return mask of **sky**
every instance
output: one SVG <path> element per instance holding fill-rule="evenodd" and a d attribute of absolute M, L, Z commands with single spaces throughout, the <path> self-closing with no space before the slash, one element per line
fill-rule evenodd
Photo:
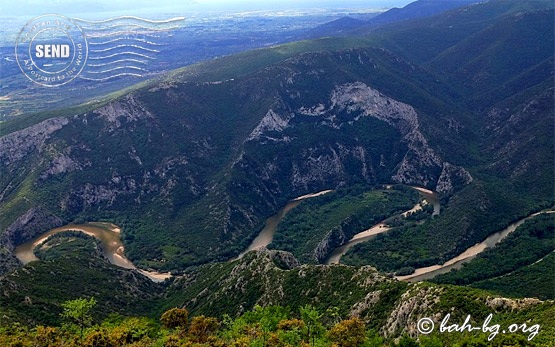
<path fill-rule="evenodd" d="M 289 0 L 230 0 L 155 0 L 45 0 L 19 0 L 15 1 L 0 1 L 0 16 L 34 16 L 51 13 L 69 15 L 76 13 L 123 12 L 128 11 L 130 16 L 139 11 L 151 11 L 155 12 L 176 10 L 183 11 L 219 11 L 276 10 L 304 8 L 376 8 L 380 9 L 403 6 L 415 0 Z"/>

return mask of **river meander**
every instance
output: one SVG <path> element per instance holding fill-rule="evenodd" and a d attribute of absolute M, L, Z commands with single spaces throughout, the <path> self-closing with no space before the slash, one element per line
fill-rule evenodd
<path fill-rule="evenodd" d="M 332 264 L 338 264 L 340 261 L 342 256 L 348 252 L 351 248 L 357 244 L 371 240 L 379 234 L 387 232 L 391 229 L 387 224 L 387 219 L 373 226 L 368 229 L 356 234 L 346 243 L 334 249 L 330 255 L 326 260 L 325 264 L 329 265 Z M 423 196 L 424 200 L 419 202 L 409 210 L 405 211 L 399 215 L 406 217 L 411 213 L 416 212 L 422 209 L 424 205 L 429 203 L 433 205 L 434 210 L 432 216 L 440 214 L 440 205 L 437 193 L 427 189 L 419 187 L 411 187 L 419 192 Z"/>
<path fill-rule="evenodd" d="M 121 230 L 116 224 L 95 222 L 83 224 L 71 224 L 49 230 L 35 238 L 16 247 L 14 253 L 17 258 L 24 264 L 39 260 L 34 253 L 35 248 L 48 240 L 50 236 L 67 231 L 79 231 L 96 238 L 101 242 L 102 251 L 110 263 L 123 268 L 136 270 L 156 283 L 171 277 L 171 273 L 162 273 L 139 269 L 124 255 L 124 247 L 121 241 Z M 461 267 L 465 263 L 473 259 L 487 248 L 493 247 L 528 219 L 532 218 L 542 213 L 555 213 L 555 211 L 543 211 L 531 215 L 511 224 L 506 228 L 490 236 L 483 241 L 469 248 L 459 255 L 441 265 L 435 265 L 417 269 L 413 274 L 405 276 L 396 276 L 397 279 L 411 282 L 427 280 L 439 275 Z M 264 227 L 246 250 L 233 260 L 240 259 L 249 251 L 267 247 L 272 241 L 278 225 L 288 212 L 299 205 L 303 200 L 327 194 L 333 190 L 325 190 L 320 192 L 301 196 L 290 201 L 274 215 L 268 218 Z M 377 235 L 389 231 L 390 227 L 386 224 L 386 220 L 371 227 L 355 235 L 346 243 L 336 248 L 327 259 L 326 264 L 338 264 L 341 258 L 350 248 L 359 243 L 369 241 Z M 412 187 L 420 192 L 424 199 L 409 210 L 399 214 L 405 216 L 409 213 L 420 210 L 424 204 L 431 203 L 434 208 L 433 215 L 439 215 L 441 207 L 436 193 L 427 189 L 418 187 Z"/>
<path fill-rule="evenodd" d="M 299 205 L 303 200 L 323 195 L 333 190 L 325 190 L 317 193 L 304 195 L 291 200 L 281 209 L 277 213 L 266 220 L 265 226 L 252 242 L 246 250 L 241 253 L 238 257 L 231 259 L 236 260 L 242 258 L 247 252 L 267 247 L 272 241 L 278 225 L 288 212 Z M 388 231 L 390 228 L 383 222 L 369 228 L 357 234 L 342 246 L 336 248 L 326 262 L 326 264 L 332 264 L 339 263 L 341 256 L 345 254 L 355 244 L 367 241 L 379 234 Z M 440 212 L 440 205 L 437 193 L 427 189 L 419 187 L 411 187 L 420 193 L 424 199 L 416 204 L 409 210 L 400 214 L 404 216 L 422 209 L 423 205 L 429 203 L 433 205 L 434 210 L 432 215 L 438 215 Z M 393 187 L 386 184 L 385 189 L 390 189 Z"/>
<path fill-rule="evenodd" d="M 123 268 L 136 270 L 150 279 L 155 282 L 160 282 L 171 277 L 170 273 L 161 273 L 152 271 L 148 271 L 136 268 L 132 262 L 124 256 L 124 247 L 121 241 L 121 229 L 116 225 L 109 223 L 99 223 L 71 224 L 52 229 L 42 234 L 35 238 L 16 247 L 14 253 L 17 258 L 24 264 L 39 260 L 34 253 L 35 248 L 45 242 L 53 235 L 68 231 L 77 231 L 82 232 L 97 239 L 101 242 L 102 251 L 110 263 Z"/>
<path fill-rule="evenodd" d="M 278 225 L 288 212 L 299 205 L 303 200 L 323 195 L 333 191 L 331 190 L 325 190 L 317 193 L 304 195 L 291 200 L 281 209 L 277 213 L 266 220 L 265 226 L 250 244 L 248 248 L 232 260 L 236 260 L 241 258 L 250 251 L 267 247 L 273 240 L 273 237 Z"/>

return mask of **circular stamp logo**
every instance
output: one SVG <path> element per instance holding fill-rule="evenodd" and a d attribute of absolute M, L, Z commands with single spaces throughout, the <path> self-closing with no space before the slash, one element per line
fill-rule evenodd
<path fill-rule="evenodd" d="M 69 18 L 54 13 L 37 17 L 28 22 L 20 32 L 15 45 L 15 53 L 18 65 L 23 73 L 32 81 L 46 87 L 54 87 L 63 85 L 75 79 L 84 68 L 88 54 L 88 46 L 86 36 L 78 25 Z"/>

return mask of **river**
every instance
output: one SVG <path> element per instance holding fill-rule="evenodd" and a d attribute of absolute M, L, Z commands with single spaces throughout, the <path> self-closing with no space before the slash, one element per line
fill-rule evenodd
<path fill-rule="evenodd" d="M 274 215 L 267 219 L 264 227 L 251 243 L 247 249 L 231 260 L 241 259 L 244 255 L 250 251 L 267 247 L 273 240 L 273 236 L 279 223 L 289 211 L 298 206 L 303 200 L 323 195 L 333 191 L 331 190 L 325 190 L 320 192 L 301 196 L 291 200 L 281 209 Z"/>
<path fill-rule="evenodd" d="M 71 224 L 53 229 L 17 247 L 14 252 L 15 256 L 24 264 L 38 260 L 34 253 L 34 249 L 55 234 L 66 231 L 79 231 L 96 238 L 101 241 L 103 253 L 112 264 L 123 268 L 136 270 L 156 283 L 171 277 L 171 273 L 162 273 L 137 269 L 132 262 L 125 257 L 123 245 L 121 241 L 120 228 L 114 224 L 97 222 L 77 225 Z M 278 225 L 288 212 L 299 205 L 304 200 L 323 195 L 334 190 L 325 190 L 317 193 L 304 195 L 291 200 L 274 215 L 267 219 L 265 226 L 252 242 L 247 249 L 232 260 L 241 259 L 247 252 L 266 247 L 271 243 Z M 354 245 L 371 239 L 377 235 L 391 230 L 384 221 L 355 235 L 345 244 L 335 249 L 325 263 L 332 264 L 339 263 L 342 256 Z M 435 192 L 421 187 L 412 187 L 420 192 L 424 199 L 409 210 L 399 214 L 404 216 L 422 209 L 424 204 L 431 203 L 434 208 L 433 215 L 438 215 L 440 211 L 439 198 Z M 391 186 L 385 186 L 386 189 L 391 189 Z"/>
<path fill-rule="evenodd" d="M 303 200 L 323 195 L 333 190 L 325 190 L 320 192 L 301 196 L 291 200 L 281 209 L 277 213 L 266 220 L 265 226 L 252 242 L 246 250 L 236 257 L 230 260 L 233 261 L 241 258 L 250 251 L 267 247 L 272 241 L 278 225 L 288 212 L 299 205 Z M 339 263 L 340 258 L 344 254 L 354 245 L 358 243 L 364 242 L 372 238 L 376 235 L 388 231 L 390 228 L 384 223 L 385 221 L 371 227 L 371 228 L 355 235 L 345 244 L 335 249 L 327 260 L 325 264 L 332 264 Z M 436 193 L 427 189 L 419 187 L 411 187 L 420 192 L 424 199 L 409 210 L 402 213 L 401 215 L 405 216 L 409 213 L 415 212 L 422 209 L 423 205 L 429 203 L 433 204 L 434 210 L 433 215 L 438 215 L 440 212 L 440 206 L 439 199 Z M 392 189 L 392 185 L 385 185 L 384 189 Z"/>
<path fill-rule="evenodd" d="M 511 224 L 504 229 L 489 236 L 483 241 L 469 248 L 459 255 L 453 258 L 441 265 L 435 265 L 416 269 L 413 274 L 404 276 L 395 276 L 399 280 L 414 282 L 428 280 L 438 275 L 446 273 L 454 269 L 461 268 L 463 264 L 468 262 L 475 258 L 480 253 L 487 249 L 493 247 L 505 238 L 527 220 L 544 213 L 555 213 L 555 211 L 542 211 L 531 215 Z"/>
<path fill-rule="evenodd" d="M 349 251 L 354 245 L 371 240 L 377 235 L 388 231 L 391 229 L 387 224 L 387 219 L 368 229 L 356 234 L 346 243 L 334 249 L 328 258 L 326 259 L 325 264 L 329 265 L 332 264 L 339 264 L 341 257 Z M 416 212 L 422 209 L 424 205 L 430 203 L 433 205 L 434 209 L 432 216 L 439 215 L 440 211 L 440 207 L 439 198 L 435 192 L 421 187 L 411 187 L 419 192 L 424 197 L 423 201 L 419 202 L 409 210 L 400 214 L 400 216 L 406 217 L 411 213 Z M 386 189 L 390 189 L 388 185 Z"/>
<path fill-rule="evenodd" d="M 440 214 L 441 207 L 440 204 L 439 197 L 437 193 L 425 188 L 413 186 L 410 187 L 420 192 L 421 194 L 428 203 L 432 204 L 434 209 L 432 215 L 432 217 Z"/>
<path fill-rule="evenodd" d="M 116 225 L 110 223 L 106 223 L 94 222 L 96 223 L 78 224 L 71 224 L 49 230 L 35 238 L 16 247 L 13 254 L 24 264 L 39 260 L 34 253 L 34 249 L 38 246 L 47 241 L 50 236 L 63 232 L 70 231 L 77 231 L 82 232 L 97 239 L 101 242 L 102 251 L 110 263 L 122 268 L 133 269 L 144 275 L 155 282 L 161 282 L 171 277 L 171 273 L 161 273 L 152 271 L 148 271 L 136 268 L 132 262 L 125 257 L 124 251 L 124 247 L 121 241 L 121 229 Z"/>

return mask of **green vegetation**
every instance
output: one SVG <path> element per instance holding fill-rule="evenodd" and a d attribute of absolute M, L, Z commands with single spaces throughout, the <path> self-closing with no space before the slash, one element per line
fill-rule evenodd
<path fill-rule="evenodd" d="M 391 216 L 402 212 L 411 209 L 418 200 L 419 195 L 415 190 L 400 186 L 390 190 L 383 190 L 376 188 L 371 190 L 363 186 L 353 186 L 303 201 L 300 205 L 288 213 L 278 226 L 272 244 L 268 247 L 291 252 L 303 263 L 311 263 L 322 262 L 330 254 L 315 254 L 319 243 L 327 239 L 330 244 L 326 251 L 330 252 L 336 247 L 347 241 L 356 234 Z"/>
<path fill-rule="evenodd" d="M 463 265 L 462 269 L 454 270 L 447 274 L 440 275 L 432 280 L 437 283 L 447 283 L 463 285 L 469 284 L 506 275 L 520 268 L 530 265 L 552 253 L 555 249 L 554 243 L 555 235 L 555 214 L 544 214 L 528 220 L 520 226 L 504 240 L 494 247 L 486 250 L 469 263 Z M 525 282 L 528 286 L 527 295 L 544 299 L 555 299 L 555 294 L 552 283 L 545 281 L 545 273 L 535 281 L 530 275 Z M 515 288 L 506 288 L 503 292 L 507 293 Z M 515 291 L 513 295 L 518 296 Z M 532 286 L 531 283 L 538 283 Z"/>
<path fill-rule="evenodd" d="M 372 268 L 359 269 L 354 267 L 338 266 L 325 267 L 319 266 L 295 266 L 296 261 L 289 253 L 270 251 L 248 253 L 243 259 L 230 263 L 204 265 L 184 273 L 183 278 L 178 280 L 167 289 L 161 310 L 165 310 L 177 306 L 187 306 L 192 313 L 209 316 L 236 315 L 236 307 L 253 308 L 256 304 L 273 305 L 286 305 L 292 307 L 299 307 L 308 304 L 323 312 L 332 307 L 336 307 L 339 315 L 346 316 L 357 302 L 362 300 L 369 291 L 380 291 L 388 292 L 373 306 L 368 308 L 367 314 L 374 317 L 370 325 L 376 328 L 385 322 L 387 314 L 406 287 L 406 283 L 396 281 L 380 276 L 371 281 L 366 280 L 376 274 Z M 240 291 L 234 288 L 239 285 Z"/>
<path fill-rule="evenodd" d="M 40 260 L 45 261 L 54 260 L 69 254 L 76 256 L 91 254 L 99 255 L 101 251 L 100 248 L 101 246 L 100 241 L 93 237 L 78 231 L 65 231 L 52 235 L 43 243 L 34 249 L 34 253 Z"/>
<path fill-rule="evenodd" d="M 79 329 L 81 338 L 83 336 L 83 332 L 86 327 L 91 327 L 93 318 L 90 313 L 91 309 L 96 305 L 96 300 L 92 297 L 89 299 L 80 298 L 62 303 L 63 312 L 61 313 L 61 317 L 68 320 L 73 324 L 77 325 Z"/>
<path fill-rule="evenodd" d="M 269 146 L 262 140 L 245 141 L 270 108 L 281 115 L 304 106 L 304 102 L 329 104 L 329 96 L 338 83 L 350 83 L 361 80 L 381 88 L 423 109 L 449 112 L 453 107 L 431 95 L 429 75 L 379 49 L 368 48 L 336 52 L 309 53 L 221 84 L 202 84 L 178 82 L 170 89 L 141 89 L 114 101 L 117 109 L 140 107 L 137 118 L 128 118 L 127 113 L 110 115 L 118 120 L 112 122 L 94 112 L 81 115 L 56 132 L 43 152 L 34 151 L 26 158 L 21 176 L 14 174 L 22 170 L 18 162 L 0 168 L 1 186 L 9 188 L 0 227 L 4 229 L 25 211 L 25 207 L 11 203 L 9 199 L 31 206 L 42 206 L 63 220 L 108 220 L 121 226 L 128 257 L 138 265 L 168 271 L 217 260 L 229 259 L 244 250 L 264 224 L 264 220 L 296 196 L 328 188 L 359 183 L 374 184 L 383 181 L 388 182 L 406 148 L 398 131 L 385 122 L 371 117 L 362 117 L 355 123 L 356 115 L 343 110 L 337 113 L 338 121 L 344 124 L 340 129 L 322 125 L 317 118 L 299 114 L 280 136 L 292 139 Z M 330 172 L 311 166 L 311 157 L 330 157 L 342 151 L 341 172 Z M 287 73 L 291 68 L 303 75 L 292 87 L 304 96 L 300 100 L 285 93 L 281 84 L 289 78 Z M 74 164 L 57 175 L 47 173 L 69 147 Z M 291 176 L 294 169 L 302 172 L 323 171 L 305 183 L 292 184 Z M 319 76 L 318 88 L 312 88 L 314 79 L 304 64 L 308 61 L 327 72 Z M 407 88 L 395 88 L 408 78 L 415 79 Z M 276 92 L 287 106 L 275 103 Z M 268 178 L 264 167 L 275 167 Z M 381 166 L 373 162 L 373 158 L 383 158 Z M 378 70 L 368 60 L 380 63 Z M 325 138 L 334 139 L 330 147 Z M 256 102 L 251 101 L 251 95 L 257 95 Z M 240 165 L 232 165 L 240 157 Z M 176 104 L 175 97 L 184 99 Z M 112 112 L 108 106 L 103 112 Z M 365 150 L 361 159 L 360 148 Z"/>
<path fill-rule="evenodd" d="M 32 329 L 24 327 L 0 328 L 0 343 L 4 346 L 24 346 L 38 344 L 43 347 L 56 346 L 81 346 L 85 347 L 116 346 L 187 346 L 191 347 L 216 346 L 258 346 L 262 347 L 281 346 L 333 346 L 348 347 L 377 346 L 375 337 L 368 339 L 364 322 L 358 318 L 352 318 L 324 326 L 321 320 L 324 315 L 310 306 L 300 307 L 300 314 L 292 313 L 284 307 L 272 306 L 263 308 L 259 306 L 253 310 L 233 319 L 227 316 L 220 320 L 214 317 L 194 316 L 189 323 L 185 320 L 169 318 L 179 312 L 179 316 L 187 317 L 187 309 L 172 308 L 161 315 L 162 328 L 155 321 L 144 318 L 128 317 L 112 317 L 85 330 L 82 336 L 67 327 L 38 326 Z M 85 298 L 64 304 L 70 305 Z"/>
<path fill-rule="evenodd" d="M 548 202 L 538 204 L 534 198 L 516 194 L 507 189 L 511 186 L 492 179 L 489 183 L 475 182 L 465 188 L 442 205 L 442 211 L 440 216 L 427 220 L 422 224 L 414 224 L 394 229 L 387 233 L 379 235 L 371 241 L 355 245 L 342 259 L 343 263 L 351 265 L 360 265 L 371 264 L 384 271 L 396 271 L 405 267 L 418 268 L 442 263 L 458 255 L 476 243 L 483 241 L 487 236 L 502 230 L 511 223 L 549 206 Z"/>
<path fill-rule="evenodd" d="M 488 290 L 499 295 L 511 297 L 536 297 L 542 299 L 549 299 L 553 300 L 555 296 L 555 290 L 550 276 L 553 272 L 553 265 L 555 262 L 555 254 L 551 253 L 536 263 L 522 267 L 512 272 L 499 277 L 483 280 L 471 284 L 469 286 Z"/>
<path fill-rule="evenodd" d="M 4 230 L 31 207 L 41 207 L 66 222 L 78 219 L 111 221 L 123 227 L 123 238 L 128 256 L 136 265 L 168 271 L 180 271 L 189 266 L 230 259 L 244 250 L 271 216 L 293 197 L 325 189 L 364 184 L 390 183 L 408 150 L 404 135 L 392 124 L 373 117 L 360 117 L 359 111 L 334 109 L 330 97 L 337 86 L 361 81 L 391 98 L 409 104 L 418 112 L 418 126 L 426 140 L 443 161 L 466 168 L 475 180 L 469 187 L 453 178 L 453 189 L 443 196 L 445 210 L 440 217 L 422 224 L 396 229 L 368 245 L 360 245 L 344 260 L 352 264 L 372 264 L 389 271 L 440 263 L 519 217 L 553 203 L 551 191 L 553 158 L 550 120 L 553 113 L 551 68 L 553 48 L 544 42 L 552 42 L 552 5 L 547 1 L 492 1 L 444 16 L 405 22 L 379 29 L 367 36 L 297 42 L 243 53 L 172 71 L 161 85 L 158 79 L 133 88 L 130 94 L 113 94 L 97 104 L 23 118 L 1 124 L 4 135 L 50 117 L 72 115 L 68 124 L 14 162 L 0 167 L 0 188 L 2 192 L 0 229 Z M 317 230 L 318 237 L 291 239 L 292 229 L 277 234 L 275 248 L 291 249 L 305 261 L 315 261 L 312 251 L 327 232 L 345 220 L 336 215 L 327 230 Z M 267 131 L 259 138 L 249 137 L 269 110 L 286 119 L 287 127 Z M 434 187 L 441 174 L 441 166 L 412 171 L 407 180 Z M 298 110 L 322 107 L 326 111 L 321 116 L 308 116 Z M 13 259 L 8 258 L 2 268 L 13 267 Z M 0 239 L 5 254 L 8 241 Z"/>
<path fill-rule="evenodd" d="M 479 289 L 427 283 L 409 284 L 382 276 L 369 267 L 359 268 L 345 266 L 299 265 L 289 253 L 272 251 L 252 252 L 237 261 L 191 268 L 172 283 L 161 285 L 143 283 L 132 270 L 116 269 L 105 261 L 96 257 L 93 240 L 67 235 L 52 239 L 42 252 L 51 252 L 51 260 L 32 263 L 4 278 L 1 289 L 0 346 L 146 346 L 254 346 L 319 346 L 323 347 L 342 346 L 469 346 L 475 343 L 487 344 L 487 335 L 453 332 L 420 337 L 420 342 L 403 335 L 413 320 L 423 316 L 440 316 L 450 313 L 452 323 L 461 323 L 469 313 L 477 327 L 489 313 L 495 313 L 492 323 L 507 326 L 514 323 L 541 324 L 540 333 L 529 343 L 527 333 L 500 334 L 493 341 L 500 346 L 509 343 L 519 346 L 547 346 L 555 334 L 555 307 L 549 302 L 494 301 L 490 293 Z M 416 311 L 406 318 L 400 309 L 407 300 L 414 302 Z M 389 327 L 391 316 L 401 320 L 388 335 L 383 335 L 383 327 Z M 83 267 L 73 273 L 69 271 L 69 264 Z M 69 248 L 76 246 L 84 257 L 80 257 Z M 62 258 L 57 263 L 54 254 Z M 395 337 L 402 337 L 396 344 Z"/>
<path fill-rule="evenodd" d="M 552 328 L 545 327 L 535 333 L 532 331 L 508 334 L 499 332 L 490 340 L 487 332 L 480 333 L 458 332 L 433 333 L 431 336 L 421 335 L 418 341 L 404 335 L 396 342 L 392 339 L 384 339 L 371 329 L 359 317 L 337 318 L 331 319 L 329 315 L 310 306 L 304 306 L 295 311 L 281 306 L 258 306 L 234 318 L 226 316 L 221 318 L 201 316 L 193 316 L 190 321 L 180 318 L 189 316 L 186 308 L 173 308 L 163 313 L 160 326 L 155 320 L 143 317 L 134 317 L 112 316 L 87 328 L 80 334 L 68 326 L 37 326 L 32 328 L 24 326 L 0 327 L 0 344 L 7 347 L 24 346 L 59 347 L 102 347 L 106 346 L 135 347 L 175 346 L 180 347 L 234 346 L 255 347 L 376 347 L 386 346 L 393 347 L 421 346 L 425 347 L 502 346 L 549 346 Z M 491 324 L 504 327 L 514 323 L 513 319 L 525 319 L 535 314 L 543 318 L 553 313 L 553 307 L 540 306 L 533 310 L 523 310 L 518 314 L 509 315 L 500 313 Z M 94 298 L 89 299 L 77 299 L 63 305 L 68 306 L 78 301 L 93 302 Z"/>
<path fill-rule="evenodd" d="M 97 304 L 92 314 L 96 321 L 106 318 L 111 313 L 118 313 L 128 315 L 151 315 L 156 303 L 157 296 L 161 294 L 163 287 L 152 282 L 140 274 L 114 266 L 103 257 L 96 240 L 81 233 L 61 233 L 47 241 L 36 253 L 43 260 L 29 263 L 22 268 L 10 273 L 3 277 L 0 283 L 0 306 L 4 322 L 20 322 L 31 325 L 35 324 L 58 325 L 63 321 L 60 315 L 64 310 L 63 302 L 83 297 L 94 296 Z"/>
<path fill-rule="evenodd" d="M 553 143 L 553 1 L 490 1 L 437 17 L 405 22 L 374 31 L 366 37 L 299 42 L 226 57 L 173 72 L 163 84 L 144 85 L 129 94 L 111 95 L 101 102 L 2 123 L 1 136 L 51 117 L 68 116 L 68 124 L 46 136 L 3 137 L 0 170 L 0 272 L 0 346 L 320 346 L 552 346 L 555 336 L 555 307 L 552 301 L 502 299 L 494 296 L 553 298 L 553 215 L 532 218 L 495 249 L 489 250 L 463 268 L 436 280 L 470 286 L 430 283 L 408 284 L 376 272 L 370 265 L 387 272 L 407 273 L 418 267 L 442 263 L 517 220 L 553 205 L 554 160 Z M 405 181 L 441 191 L 442 214 L 427 219 L 428 210 L 403 220 L 390 219 L 393 230 L 352 248 L 342 260 L 349 265 L 329 266 L 302 264 L 289 253 L 276 251 L 251 252 L 239 261 L 227 261 L 246 248 L 268 219 L 294 197 L 333 188 L 338 192 L 306 201 L 286 217 L 275 235 L 273 248 L 290 250 L 304 262 L 318 263 L 332 249 L 314 252 L 328 235 L 331 249 L 373 224 L 412 206 L 417 198 L 415 191 L 367 189 L 390 181 L 401 170 Z M 62 234 L 36 250 L 41 260 L 17 269 L 10 250 L 46 229 L 44 215 L 60 221 L 109 221 L 121 226 L 127 256 L 138 266 L 174 271 L 175 279 L 162 284 L 154 284 L 138 273 L 108 264 L 91 238 Z M 491 343 L 485 333 L 433 333 L 416 341 L 414 327 L 419 318 L 447 315 L 460 324 L 469 313 L 477 327 L 493 312 L 495 324 L 541 324 L 541 332 L 530 342 L 524 334 L 499 334 Z M 334 96 L 338 86 L 360 82 L 414 108 L 418 119 L 374 118 L 372 106 L 391 107 L 368 101 L 368 114 L 354 107 L 339 108 Z M 420 137 L 434 150 L 415 158 L 410 137 Z M 472 177 L 472 183 L 447 172 L 453 165 L 463 167 Z M 13 231 L 7 228 L 33 208 L 40 208 L 44 213 L 20 219 Z M 419 163 L 436 160 L 437 164 L 419 167 Z"/>

